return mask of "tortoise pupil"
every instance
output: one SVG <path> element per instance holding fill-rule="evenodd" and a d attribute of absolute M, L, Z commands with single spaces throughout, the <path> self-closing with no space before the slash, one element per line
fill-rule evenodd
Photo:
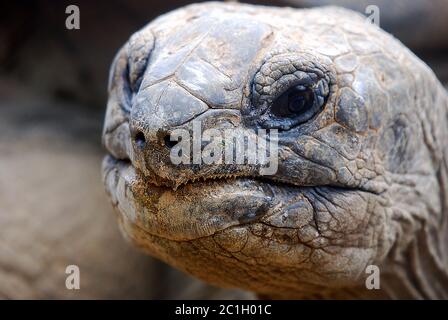
<path fill-rule="evenodd" d="M 291 88 L 285 92 L 275 101 L 271 110 L 274 115 L 282 117 L 295 116 L 301 115 L 309 110 L 313 106 L 314 102 L 314 95 L 312 89 L 301 86 L 297 86 L 292 88 Z"/>
<path fill-rule="evenodd" d="M 288 96 L 288 108 L 291 113 L 300 113 L 304 112 L 313 105 L 314 99 L 313 91 L 310 88 L 296 87 L 291 90 Z"/>
<path fill-rule="evenodd" d="M 301 93 L 297 94 L 298 93 L 292 93 L 289 95 L 288 108 L 291 113 L 297 113 L 304 110 L 303 109 L 307 102 L 307 100 L 305 94 Z"/>

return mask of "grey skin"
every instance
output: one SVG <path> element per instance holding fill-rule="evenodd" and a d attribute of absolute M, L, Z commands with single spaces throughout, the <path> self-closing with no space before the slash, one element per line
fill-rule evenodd
<path fill-rule="evenodd" d="M 113 204 L 118 210 L 120 227 L 127 238 L 145 251 L 186 272 L 218 286 L 243 288 L 269 298 L 448 298 L 448 214 L 447 175 L 448 101 L 446 92 L 430 69 L 398 41 L 354 12 L 333 7 L 304 10 L 218 3 L 189 5 L 160 17 L 132 36 L 118 54 L 111 69 L 108 106 L 102 139 L 109 153 L 103 163 L 103 178 Z M 202 128 L 244 130 L 264 128 L 279 128 L 279 163 L 276 175 L 260 176 L 260 165 L 173 165 L 170 159 L 169 133 L 176 128 L 191 128 L 193 119 L 202 122 Z M 300 83 L 313 93 L 315 112 L 308 120 L 297 114 L 282 117 L 273 109 L 282 93 Z M 379 266 L 381 273 L 381 290 L 366 290 L 366 267 L 372 264 Z"/>
<path fill-rule="evenodd" d="M 281 5 L 288 5 L 294 7 L 312 7 L 328 5 L 335 5 L 357 11 L 368 16 L 372 15 L 371 6 L 377 6 L 379 15 L 379 21 L 381 28 L 391 33 L 409 47 L 420 51 L 425 50 L 444 49 L 448 49 L 448 34 L 443 31 L 448 29 L 448 2 L 444 0 L 340 0 L 280 0 Z"/>

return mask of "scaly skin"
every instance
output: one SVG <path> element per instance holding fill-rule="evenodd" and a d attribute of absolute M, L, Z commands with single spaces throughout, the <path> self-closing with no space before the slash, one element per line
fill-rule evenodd
<path fill-rule="evenodd" d="M 448 48 L 448 35 L 440 30 L 448 29 L 448 22 L 446 18 L 448 14 L 448 2 L 444 0 L 336 0 L 282 0 L 278 4 L 290 6 L 297 8 L 334 5 L 357 11 L 363 14 L 371 15 L 373 11 L 365 10 L 373 5 L 378 7 L 381 28 L 389 32 L 413 50 L 428 50 Z"/>
<path fill-rule="evenodd" d="M 448 298 L 447 148 L 448 122 L 447 94 L 430 69 L 395 39 L 375 26 L 366 24 L 363 17 L 346 9 L 328 8 L 302 10 L 219 3 L 208 3 L 188 6 L 160 17 L 135 34 L 119 52 L 112 66 L 103 140 L 109 154 L 103 162 L 104 180 L 114 206 L 118 209 L 120 226 L 127 238 L 149 253 L 186 272 L 218 286 L 244 288 L 265 297 L 280 298 Z M 261 177 L 259 167 L 252 165 L 173 165 L 164 138 L 175 128 L 191 128 L 193 118 L 201 121 L 203 130 L 279 128 L 279 163 L 276 175 Z M 298 123 L 294 117 L 275 118 L 270 111 L 275 100 L 285 90 L 305 81 L 310 84 L 322 106 L 312 119 Z M 364 285 L 366 265 L 377 264 L 381 271 L 381 290 L 367 290 Z"/>

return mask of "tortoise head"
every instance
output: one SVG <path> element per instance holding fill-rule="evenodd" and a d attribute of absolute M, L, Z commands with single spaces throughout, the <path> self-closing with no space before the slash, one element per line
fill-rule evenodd
<path fill-rule="evenodd" d="M 379 264 L 388 273 L 395 260 L 401 258 L 424 224 L 430 211 L 440 215 L 440 198 L 430 190 L 439 190 L 439 181 L 434 170 L 437 165 L 437 141 L 431 142 L 431 121 L 436 121 L 441 91 L 440 85 L 429 87 L 427 83 L 436 81 L 430 70 L 397 41 L 375 26 L 366 23 L 362 17 L 347 10 L 332 8 L 301 10 L 261 7 L 237 4 L 208 3 L 188 6 L 160 17 L 132 36 L 115 58 L 110 75 L 108 107 L 104 126 L 103 141 L 109 153 L 103 164 L 104 180 L 114 206 L 118 208 L 120 225 L 126 237 L 151 254 L 187 272 L 216 285 L 239 287 L 275 297 L 321 295 L 345 288 L 359 288 L 364 282 L 366 265 Z"/>

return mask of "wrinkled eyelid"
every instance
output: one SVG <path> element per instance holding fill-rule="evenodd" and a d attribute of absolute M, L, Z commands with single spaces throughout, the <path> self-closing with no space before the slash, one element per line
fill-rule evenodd
<path fill-rule="evenodd" d="M 263 63 L 254 76 L 252 84 L 252 95 L 256 100 L 260 99 L 259 103 L 274 98 L 292 86 L 297 85 L 304 85 L 308 87 L 313 87 L 317 85 L 319 81 L 323 79 L 327 81 L 329 87 L 334 73 L 331 67 L 331 61 L 326 61 L 326 59 L 314 53 L 306 51 L 284 52 L 269 56 Z"/>
<path fill-rule="evenodd" d="M 256 107 L 266 107 L 283 94 L 293 87 L 308 88 L 323 96 L 328 96 L 331 79 L 324 74 L 320 75 L 313 73 L 313 70 L 309 70 L 307 74 L 306 70 L 283 75 L 277 79 L 268 84 L 265 84 L 255 81 L 252 86 L 252 104 Z M 303 76 L 297 76 L 298 72 Z"/>

